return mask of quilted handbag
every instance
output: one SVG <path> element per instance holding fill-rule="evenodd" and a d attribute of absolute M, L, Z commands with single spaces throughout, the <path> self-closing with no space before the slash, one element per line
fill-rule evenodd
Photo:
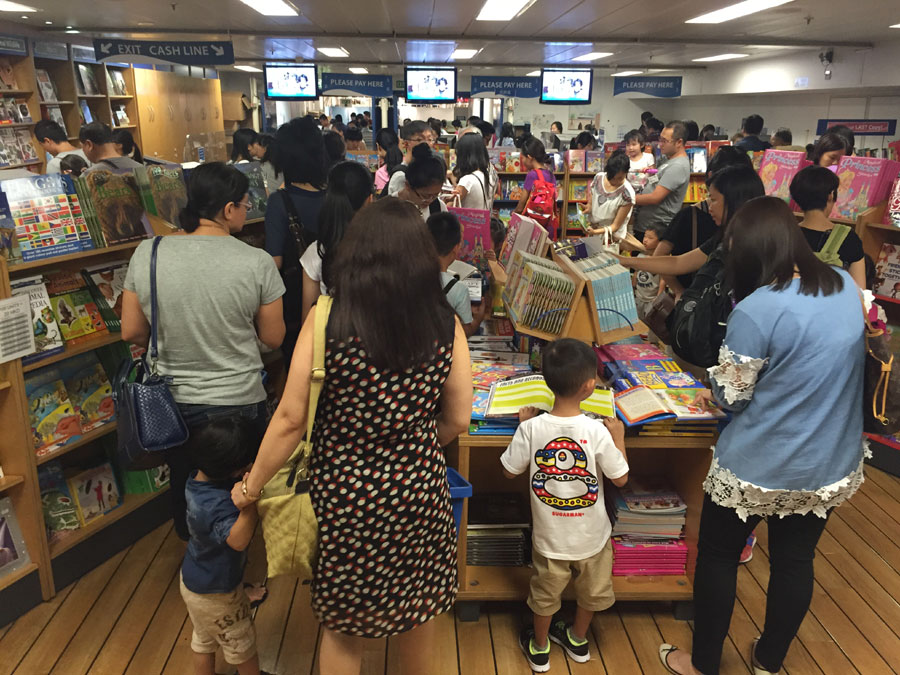
<path fill-rule="evenodd" d="M 188 440 L 189 432 L 170 390 L 168 379 L 157 372 L 158 350 L 158 336 L 157 332 L 158 312 L 156 273 L 158 250 L 162 237 L 156 237 L 153 242 L 150 265 L 151 299 L 151 312 L 150 361 L 149 366 L 144 358 L 124 361 L 116 377 L 114 389 L 118 420 L 117 451 L 120 464 L 128 470 L 142 470 L 165 464 L 165 450 L 184 444 Z"/>
<path fill-rule="evenodd" d="M 313 364 L 309 397 L 306 435 L 286 463 L 267 483 L 257 504 L 267 555 L 269 576 L 289 575 L 304 580 L 312 579 L 318 553 L 318 526 L 309 493 L 309 466 L 312 450 L 312 435 L 319 397 L 325 379 L 325 333 L 332 302 L 331 296 L 321 296 L 316 305 Z"/>

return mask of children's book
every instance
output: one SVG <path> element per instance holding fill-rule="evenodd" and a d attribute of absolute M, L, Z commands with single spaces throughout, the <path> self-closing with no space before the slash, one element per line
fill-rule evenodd
<path fill-rule="evenodd" d="M 73 208 L 68 195 L 76 193 L 70 177 L 58 174 L 12 179 L 0 182 L 0 187 L 6 196 L 15 226 L 19 249 L 25 262 L 93 249 L 94 244 L 79 208 Z"/>
<path fill-rule="evenodd" d="M 648 344 L 608 344 L 598 348 L 598 354 L 603 361 L 618 361 L 669 360 L 669 357 L 659 349 L 656 345 Z"/>
<path fill-rule="evenodd" d="M 570 150 L 565 153 L 565 159 L 570 173 L 583 173 L 587 171 L 586 166 L 586 150 Z"/>
<path fill-rule="evenodd" d="M 507 268 L 516 250 L 521 250 L 542 257 L 546 255 L 549 245 L 548 234 L 545 228 L 534 220 L 513 212 L 510 218 L 507 234 L 499 259 L 500 264 Z"/>
<path fill-rule="evenodd" d="M 41 276 L 37 276 L 18 280 L 13 283 L 11 289 L 12 295 L 28 295 L 31 306 L 36 352 L 23 358 L 23 364 L 29 364 L 50 356 L 60 353 L 64 350 L 64 342 L 50 300 L 46 287 Z"/>
<path fill-rule="evenodd" d="M 62 465 L 57 459 L 38 467 L 38 479 L 45 525 L 47 532 L 48 539 L 51 543 L 61 538 L 63 533 L 79 529 L 81 525 L 78 517 L 76 504 L 70 492 L 63 473 Z"/>
<path fill-rule="evenodd" d="M 451 207 L 449 211 L 455 214 L 459 220 L 462 231 L 462 238 L 458 256 L 459 260 L 473 265 L 483 273 L 487 273 L 488 268 L 485 256 L 485 252 L 492 249 L 492 243 L 490 227 L 491 212 L 487 210 Z"/>
<path fill-rule="evenodd" d="M 553 407 L 555 396 L 546 384 L 543 375 L 529 375 L 495 383 L 491 387 L 491 394 L 486 417 L 504 416 L 517 414 L 521 407 L 532 406 L 549 412 Z M 613 394 L 609 389 L 597 388 L 591 396 L 580 404 L 582 411 L 603 417 L 610 417 L 614 415 Z"/>
<path fill-rule="evenodd" d="M 234 167 L 246 175 L 250 184 L 247 198 L 250 204 L 247 215 L 247 220 L 260 218 L 264 217 L 268 195 L 266 188 L 264 175 L 261 164 L 257 161 L 234 164 Z"/>
<path fill-rule="evenodd" d="M 643 385 L 653 389 L 672 389 L 695 388 L 703 388 L 703 385 L 688 373 L 684 372 L 629 370 L 625 369 L 625 377 L 634 385 Z"/>
<path fill-rule="evenodd" d="M 82 434 L 79 416 L 69 398 L 59 370 L 55 368 L 46 368 L 29 375 L 25 380 L 25 390 L 28 401 L 30 422 L 35 452 L 39 456 L 51 453 Z"/>
<path fill-rule="evenodd" d="M 622 370 L 629 371 L 660 372 L 679 373 L 683 371 L 675 360 L 656 360 L 648 359 L 646 360 L 622 361 L 617 364 Z"/>
<path fill-rule="evenodd" d="M 615 394 L 615 403 L 618 414 L 628 428 L 648 422 L 666 419 L 689 420 L 712 420 L 721 419 L 726 416 L 711 402 L 708 410 L 704 411 L 693 403 L 698 390 L 685 388 L 655 390 L 643 385 L 639 385 Z"/>
<path fill-rule="evenodd" d="M 882 247 L 876 266 L 876 277 L 872 288 L 876 294 L 894 299 L 900 299 L 900 246 L 885 241 Z"/>
<path fill-rule="evenodd" d="M 892 225 L 896 227 L 900 227 L 900 177 L 893 184 L 888 199 L 888 203 L 885 212 L 884 218 L 882 222 L 887 225 Z"/>
<path fill-rule="evenodd" d="M 796 174 L 802 169 L 812 165 L 812 161 L 807 160 L 805 152 L 786 151 L 770 149 L 765 152 L 759 171 L 767 196 L 777 196 L 790 205 L 793 211 L 800 211 L 799 206 L 790 198 L 790 184 Z"/>
<path fill-rule="evenodd" d="M 628 510 L 632 512 L 639 512 L 657 514 L 684 514 L 687 507 L 677 492 L 665 486 L 642 485 L 632 480 L 627 485 L 619 489 L 619 494 Z"/>
<path fill-rule="evenodd" d="M 893 183 L 900 172 L 900 162 L 886 159 L 868 157 L 844 156 L 838 165 L 837 174 L 839 180 L 838 195 L 831 217 L 854 220 L 866 209 L 887 199 Z"/>
<path fill-rule="evenodd" d="M 60 368 L 70 401 L 79 413 L 82 431 L 87 433 L 115 419 L 115 404 L 113 398 L 112 387 L 105 371 L 94 353 L 88 353 L 66 360 Z"/>
<path fill-rule="evenodd" d="M 119 173 L 105 170 L 96 170 L 85 173 L 84 179 L 92 205 L 105 240 L 108 246 L 139 240 L 153 235 L 153 231 L 146 214 L 135 176 L 129 171 Z"/>
<path fill-rule="evenodd" d="M 79 520 L 83 527 L 99 517 L 120 505 L 120 497 L 114 473 L 110 464 L 106 463 L 97 467 L 81 472 L 68 479 L 67 484 L 76 503 Z"/>
<path fill-rule="evenodd" d="M 604 153 L 601 151 L 586 151 L 585 161 L 586 165 L 585 171 L 596 174 L 604 171 Z"/>

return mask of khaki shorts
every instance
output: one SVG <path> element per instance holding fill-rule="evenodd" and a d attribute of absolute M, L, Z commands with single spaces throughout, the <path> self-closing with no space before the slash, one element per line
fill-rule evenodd
<path fill-rule="evenodd" d="M 202 654 L 215 653 L 220 645 L 223 649 L 226 662 L 232 665 L 239 665 L 253 658 L 257 654 L 255 629 L 252 621 L 250 604 L 243 587 L 239 586 L 235 591 L 229 593 L 209 594 L 194 593 L 185 586 L 182 579 L 180 583 L 180 590 L 193 625 L 191 648 L 196 653 Z"/>
<path fill-rule="evenodd" d="M 529 596 L 527 604 L 534 613 L 541 616 L 551 616 L 560 610 L 561 604 L 561 597 L 573 574 L 575 595 L 578 607 L 590 611 L 603 611 L 613 605 L 615 601 L 612 582 L 612 567 L 613 557 L 611 540 L 601 551 L 590 558 L 578 561 L 549 559 L 533 550 L 533 562 L 534 574 L 531 579 Z"/>

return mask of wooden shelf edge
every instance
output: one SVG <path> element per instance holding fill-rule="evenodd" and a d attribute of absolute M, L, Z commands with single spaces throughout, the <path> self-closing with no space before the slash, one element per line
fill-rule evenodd
<path fill-rule="evenodd" d="M 133 95 L 109 95 L 109 98 L 112 99 L 125 100 L 134 98 Z"/>
<path fill-rule="evenodd" d="M 103 337 L 90 340 L 71 346 L 66 346 L 64 351 L 36 362 L 23 366 L 23 372 L 27 373 L 75 356 L 121 341 L 121 333 L 116 332 L 104 335 Z"/>
<path fill-rule="evenodd" d="M 30 95 L 34 93 L 33 91 L 29 90 L 20 90 L 4 89 L 0 89 L 0 96 L 13 95 Z"/>
<path fill-rule="evenodd" d="M 5 128 L 27 128 L 35 126 L 36 122 L 29 122 L 27 123 L 0 123 L 0 129 Z"/>
<path fill-rule="evenodd" d="M 77 94 L 77 98 L 82 99 L 106 99 L 109 98 L 105 95 L 99 94 L 101 95 L 87 95 Z"/>
<path fill-rule="evenodd" d="M 33 561 L 23 567 L 0 578 L 0 591 L 1 591 L 11 586 L 38 569 L 38 565 Z"/>
<path fill-rule="evenodd" d="M 2 391 L 11 388 L 12 384 L 8 381 L 0 381 L 0 391 Z"/>
<path fill-rule="evenodd" d="M 68 101 L 62 100 L 64 101 L 39 101 L 40 105 L 48 106 L 51 105 L 74 105 L 74 101 Z"/>
<path fill-rule="evenodd" d="M 47 267 L 51 267 L 59 264 L 76 260 L 88 260 L 92 258 L 106 255 L 112 253 L 130 251 L 136 248 L 142 240 L 100 248 L 92 249 L 85 251 L 31 261 L 17 264 L 9 267 L 10 276 L 16 275 L 22 272 Z"/>
<path fill-rule="evenodd" d="M 893 298 L 881 295 L 874 295 L 876 301 L 881 301 L 896 304 L 900 304 L 900 299 L 896 298 Z"/>
<path fill-rule="evenodd" d="M 879 229 L 896 232 L 900 232 L 900 228 L 893 225 L 888 225 L 878 222 L 866 222 L 865 226 L 870 228 Z"/>
<path fill-rule="evenodd" d="M 76 449 L 84 446 L 117 430 L 117 421 L 111 421 L 83 435 L 77 440 L 67 444 L 50 453 L 43 455 L 37 456 L 37 464 L 40 465 L 56 459 Z"/>
<path fill-rule="evenodd" d="M 114 129 L 136 129 L 138 125 L 130 124 L 126 124 L 128 125 L 123 125 L 115 126 Z"/>
<path fill-rule="evenodd" d="M 864 435 L 871 440 L 892 448 L 896 450 L 900 450 L 900 443 L 892 438 L 885 436 L 866 432 Z"/>
<path fill-rule="evenodd" d="M 11 475 L 7 474 L 7 475 L 0 479 L 0 492 L 2 492 L 24 482 L 24 477 L 19 475 Z"/>
<path fill-rule="evenodd" d="M 170 489 L 166 486 L 158 492 L 135 495 L 124 495 L 122 504 L 108 513 L 95 519 L 85 527 L 78 529 L 61 539 L 50 544 L 50 558 L 55 558 L 99 532 L 108 526 L 120 520 L 154 499 L 166 493 Z"/>

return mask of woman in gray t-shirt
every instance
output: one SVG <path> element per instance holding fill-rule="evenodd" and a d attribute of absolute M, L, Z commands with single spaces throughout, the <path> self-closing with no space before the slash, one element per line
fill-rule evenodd
<path fill-rule="evenodd" d="M 190 428 L 218 415 L 237 414 L 259 420 L 260 438 L 267 422 L 265 391 L 261 378 L 262 364 L 257 339 L 274 350 L 280 346 L 285 332 L 282 311 L 283 284 L 271 256 L 229 235 L 241 230 L 246 220 L 248 183 L 246 175 L 219 162 L 201 165 L 191 175 L 188 203 L 180 218 L 187 235 L 166 237 L 157 250 L 157 269 L 159 372 L 171 378 L 171 390 Z M 146 348 L 150 335 L 150 264 L 152 241 L 147 240 L 136 249 L 128 269 L 123 296 L 122 339 Z M 186 539 L 184 484 L 192 468 L 183 447 L 168 452 L 177 533 Z"/>

